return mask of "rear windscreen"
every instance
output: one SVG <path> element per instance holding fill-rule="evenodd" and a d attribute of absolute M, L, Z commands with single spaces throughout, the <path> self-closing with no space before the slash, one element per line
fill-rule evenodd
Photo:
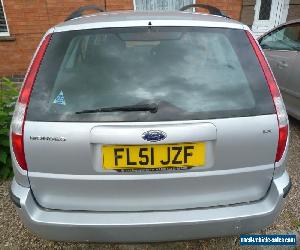
<path fill-rule="evenodd" d="M 111 28 L 54 33 L 43 60 L 33 89 L 27 115 L 27 120 L 38 121 L 162 121 L 208 119 L 260 115 L 274 113 L 273 103 L 259 63 L 244 31 L 222 28 L 186 27 L 131 27 L 129 28 Z M 80 111 L 103 108 L 153 104 L 158 104 L 157 112 L 141 111 L 121 111 L 75 114 Z"/>

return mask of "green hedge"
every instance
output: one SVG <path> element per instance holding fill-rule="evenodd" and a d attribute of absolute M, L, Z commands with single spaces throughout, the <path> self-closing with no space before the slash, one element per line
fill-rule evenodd
<path fill-rule="evenodd" d="M 3 77 L 0 81 L 0 179 L 7 179 L 13 176 L 10 153 L 9 144 L 9 130 L 12 116 L 16 100 L 17 100 L 18 92 L 19 89 L 17 85 L 8 79 Z"/>

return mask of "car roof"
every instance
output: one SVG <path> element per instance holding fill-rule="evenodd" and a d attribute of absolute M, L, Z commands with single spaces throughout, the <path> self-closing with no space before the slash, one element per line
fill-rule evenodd
<path fill-rule="evenodd" d="M 237 21 L 226 17 L 196 12 L 186 12 L 180 11 L 164 12 L 160 11 L 152 12 L 124 11 L 119 11 L 117 12 L 103 12 L 91 15 L 83 16 L 76 18 L 70 20 L 59 24 L 54 27 L 54 31 L 57 32 L 72 30 L 76 30 L 96 28 L 107 27 L 123 27 L 148 26 L 150 22 L 152 26 L 194 26 L 215 27 L 219 27 L 241 29 L 248 29 L 248 27 Z"/>
<path fill-rule="evenodd" d="M 292 20 L 291 20 L 277 26 L 261 35 L 261 36 L 258 37 L 258 40 L 262 39 L 264 37 L 275 30 L 276 30 L 284 26 L 297 23 L 300 23 L 300 19 L 294 19 Z"/>
<path fill-rule="evenodd" d="M 300 19 L 295 19 L 291 20 L 281 25 L 293 24 L 296 23 L 300 23 Z"/>

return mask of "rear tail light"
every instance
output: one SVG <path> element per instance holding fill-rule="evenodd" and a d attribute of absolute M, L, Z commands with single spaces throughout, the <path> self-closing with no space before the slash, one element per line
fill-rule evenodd
<path fill-rule="evenodd" d="M 278 122 L 279 128 L 279 136 L 277 150 L 275 160 L 276 162 L 280 161 L 282 157 L 285 150 L 286 145 L 288 136 L 288 117 L 284 105 L 281 95 L 272 72 L 267 61 L 258 44 L 249 31 L 246 31 L 247 36 L 259 60 L 261 67 L 263 71 L 271 93 L 276 111 L 277 115 Z"/>
<path fill-rule="evenodd" d="M 24 124 L 26 117 L 27 108 L 29 103 L 30 97 L 31 92 L 41 63 L 46 50 L 48 45 L 51 38 L 51 34 L 48 34 L 42 42 L 38 50 L 25 79 L 20 95 L 17 102 L 12 120 L 11 126 L 11 130 L 12 134 L 11 133 L 12 144 L 13 150 L 17 161 L 19 165 L 23 170 L 27 170 L 27 165 L 24 152 Z"/>

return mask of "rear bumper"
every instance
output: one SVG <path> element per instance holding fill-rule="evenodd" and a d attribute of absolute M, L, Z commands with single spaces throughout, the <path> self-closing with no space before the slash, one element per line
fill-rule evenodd
<path fill-rule="evenodd" d="M 14 202 L 20 202 L 20 208 L 17 208 L 18 213 L 28 228 L 43 238 L 55 240 L 80 241 L 107 242 L 143 242 L 166 241 L 196 239 L 252 232 L 265 227 L 272 223 L 280 211 L 284 198 L 289 190 L 290 183 L 290 179 L 286 171 L 284 174 L 278 178 L 274 179 L 267 194 L 263 199 L 256 202 L 246 203 L 229 206 L 225 206 L 195 209 L 164 211 L 130 212 L 104 212 L 72 211 L 52 210 L 41 208 L 36 202 L 29 188 L 20 186 L 14 179 L 11 188 L 11 194 Z"/>

